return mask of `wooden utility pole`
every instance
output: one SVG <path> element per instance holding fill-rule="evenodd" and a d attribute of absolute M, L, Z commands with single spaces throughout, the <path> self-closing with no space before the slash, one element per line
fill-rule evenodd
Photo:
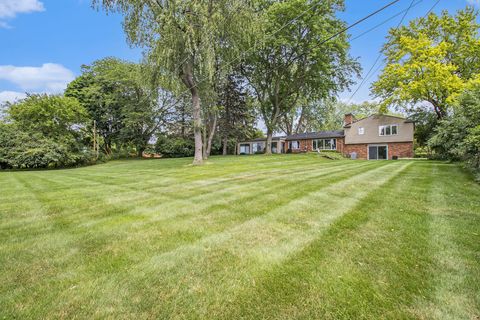
<path fill-rule="evenodd" d="M 96 129 L 96 120 L 94 120 L 93 131 L 93 148 L 95 155 L 96 159 L 98 159 L 99 153 L 99 148 Z"/>

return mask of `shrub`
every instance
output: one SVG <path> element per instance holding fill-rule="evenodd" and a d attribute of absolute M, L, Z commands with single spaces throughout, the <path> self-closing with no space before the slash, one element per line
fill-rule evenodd
<path fill-rule="evenodd" d="M 47 168 L 75 166 L 92 162 L 93 157 L 89 147 L 85 144 L 87 139 L 85 130 L 86 112 L 75 99 L 58 96 L 38 95 L 30 95 L 25 99 L 7 106 L 6 114 L 8 123 L 0 122 L 0 168 Z"/>
<path fill-rule="evenodd" d="M 158 135 L 155 147 L 155 151 L 160 154 L 164 157 L 190 157 L 194 155 L 194 143 L 193 139 L 172 136 L 162 135 Z"/>
<path fill-rule="evenodd" d="M 341 153 L 337 151 L 329 150 L 323 150 L 320 152 L 320 156 L 333 160 L 337 160 L 346 159 L 346 157 Z"/>
<path fill-rule="evenodd" d="M 31 133 L 25 132 L 17 128 L 13 125 L 0 124 L 0 167 L 5 168 L 21 169 L 34 168 L 51 168 L 66 167 L 87 164 L 93 162 L 93 154 L 87 149 L 77 145 L 75 141 L 55 141 L 52 139 L 46 138 L 40 133 Z"/>
<path fill-rule="evenodd" d="M 454 114 L 450 117 L 441 121 L 438 127 L 436 128 L 435 133 L 429 141 L 429 145 L 435 152 L 435 157 L 443 159 L 458 161 L 464 161 L 470 169 L 472 169 L 477 176 L 480 175 L 480 84 L 475 87 L 463 93 L 458 100 L 458 105 Z"/>

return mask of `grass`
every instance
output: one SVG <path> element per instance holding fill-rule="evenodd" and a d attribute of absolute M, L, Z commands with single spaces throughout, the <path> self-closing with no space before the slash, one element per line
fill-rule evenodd
<path fill-rule="evenodd" d="M 297 155 L 214 157 L 203 167 L 190 166 L 191 159 L 119 161 L 81 169 L 0 173 L 0 318 L 30 318 L 241 319 L 480 319 L 480 188 L 458 165 L 428 161 L 376 161 L 326 160 L 314 155 Z"/>

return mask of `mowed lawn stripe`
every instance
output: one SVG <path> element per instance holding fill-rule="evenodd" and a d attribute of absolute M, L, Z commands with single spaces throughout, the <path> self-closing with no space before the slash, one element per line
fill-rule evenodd
<path fill-rule="evenodd" d="M 433 295 L 430 299 L 420 299 L 415 310 L 416 316 L 424 318 L 430 316 L 439 319 L 474 319 L 480 315 L 480 191 L 478 187 L 466 173 L 457 166 L 435 164 L 432 168 L 432 175 L 436 178 L 428 194 L 430 203 L 429 212 L 431 217 L 430 224 L 430 242 L 435 252 L 430 270 L 434 283 Z M 458 179 L 450 179 L 453 174 Z"/>
<path fill-rule="evenodd" d="M 334 178 L 332 174 L 352 168 L 359 170 L 364 166 L 372 166 L 372 164 L 365 163 L 360 166 L 351 162 L 348 162 L 333 168 L 317 164 L 317 168 L 309 168 L 308 173 L 301 171 L 284 175 L 258 175 L 247 180 L 233 179 L 228 187 L 223 187 L 219 190 L 215 185 L 203 188 L 189 189 L 194 192 L 188 192 L 188 186 L 182 187 L 171 192 L 188 194 L 188 200 L 183 196 L 178 198 L 166 197 L 160 192 L 152 192 L 147 185 L 145 194 L 140 198 L 122 199 L 123 194 L 115 190 L 105 190 L 101 193 L 95 189 L 96 199 L 79 197 L 78 191 L 73 191 L 74 195 L 63 191 L 58 192 L 52 191 L 48 180 L 42 179 L 36 180 L 35 174 L 28 184 L 35 183 L 37 191 L 42 193 L 44 208 L 48 211 L 49 206 L 52 206 L 52 212 L 58 211 L 58 207 L 63 208 L 62 217 L 72 216 L 73 222 L 85 221 L 84 217 L 89 215 L 88 226 L 104 221 L 108 223 L 109 219 L 114 219 L 121 212 L 136 211 L 138 215 L 145 211 L 157 216 L 169 211 L 171 207 L 179 211 L 186 211 L 194 214 L 202 205 L 215 206 L 215 200 L 225 204 L 225 195 L 228 194 L 236 200 L 240 200 L 242 192 L 256 197 L 257 195 L 251 192 L 252 188 L 263 190 L 265 195 L 269 194 L 269 188 L 282 189 L 298 176 L 304 181 L 310 177 L 318 178 L 327 174 L 330 180 Z M 15 223 L 25 225 L 30 221 L 20 220 Z M 26 188 L 35 194 L 35 188 Z M 316 186 L 324 179 L 315 181 Z M 114 201 L 110 198 L 115 197 L 119 201 Z M 45 220 L 50 216 L 45 215 Z M 84 188 L 89 194 L 88 188 Z M 102 217 L 106 213 L 108 217 Z M 15 224 L 8 227 L 15 227 Z M 110 199 L 105 202 L 105 198 Z M 35 218 L 34 223 L 38 222 Z M 193 202 L 195 206 L 191 207 Z M 135 191 L 141 193 L 143 191 Z"/>
<path fill-rule="evenodd" d="M 115 295 L 106 295 L 100 291 L 94 300 L 105 306 L 112 303 L 118 306 L 129 306 L 128 301 L 136 301 L 140 306 L 162 317 L 207 317 L 214 314 L 208 307 L 211 303 L 214 307 L 224 302 L 237 288 L 242 286 L 260 271 L 270 267 L 296 251 L 313 239 L 325 228 L 348 208 L 348 200 L 345 207 L 339 201 L 338 188 L 346 188 L 341 192 L 371 192 L 366 186 L 377 187 L 406 167 L 409 163 L 397 163 L 381 167 L 358 175 L 337 184 L 333 183 L 328 189 L 317 193 L 307 194 L 285 206 L 220 233 L 205 238 L 193 245 L 187 245 L 153 258 L 145 264 L 140 264 L 125 278 L 125 274 L 119 274 L 120 278 L 114 280 L 109 277 L 91 283 L 89 292 L 95 288 L 115 288 Z M 315 205 L 315 197 L 326 201 L 327 207 L 331 204 L 334 210 L 326 211 Z M 302 218 L 306 221 L 306 225 L 297 225 L 293 220 Z M 121 313 L 133 311 L 120 307 Z M 350 202 L 355 203 L 359 199 L 353 198 Z M 380 179 L 371 179 L 377 175 Z M 290 223 L 284 219 L 293 219 Z M 123 282 L 126 286 L 118 285 Z M 176 309 L 181 306 L 186 308 Z"/>
<path fill-rule="evenodd" d="M 432 258 L 428 253 L 428 217 L 426 213 L 428 205 L 425 201 L 429 196 L 421 191 L 431 184 L 430 177 L 418 169 L 417 162 L 413 164 L 360 201 L 339 219 L 332 224 L 329 229 L 309 245 L 272 270 L 261 275 L 260 280 L 253 286 L 243 291 L 232 304 L 241 307 L 229 309 L 228 318 L 244 317 L 252 319 L 253 315 L 260 318 L 283 319 L 297 318 L 304 319 L 320 318 L 325 319 L 389 319 L 408 318 L 409 314 L 400 308 L 414 302 L 419 289 L 422 289 L 429 276 L 424 263 Z M 409 292 L 411 284 L 418 286 L 413 292 Z"/>
<path fill-rule="evenodd" d="M 473 242 L 478 225 L 478 205 L 471 197 L 479 195 L 479 188 L 457 166 L 433 162 L 398 161 L 394 162 L 330 161 L 320 159 L 315 155 L 268 156 L 213 158 L 209 164 L 199 168 L 187 165 L 188 160 L 116 161 L 100 166 L 72 170 L 0 173 L 0 184 L 14 186 L 6 194 L 9 204 L 0 204 L 1 221 L 0 272 L 0 318 L 174 318 L 183 319 L 206 318 L 286 319 L 297 318 L 351 319 L 412 318 L 464 318 L 478 312 L 478 284 L 478 265 L 474 263 L 479 242 Z M 10 198 L 28 199 L 29 204 L 16 205 Z M 452 269 L 442 259 L 459 261 Z M 433 217 L 435 213 L 441 216 L 442 227 Z M 100 183 L 107 176 L 113 177 L 109 183 Z M 448 202 L 434 200 L 436 195 Z M 30 214 L 40 216 L 29 220 Z"/>
<path fill-rule="evenodd" d="M 100 261 L 100 265 L 107 266 L 106 270 L 110 270 L 110 267 L 121 261 L 124 265 L 129 263 L 130 259 L 134 259 L 136 255 L 136 251 L 126 252 L 121 252 L 120 256 L 111 251 L 111 243 L 114 243 L 113 247 L 118 248 L 117 241 L 122 244 L 124 239 L 132 239 L 121 233 L 117 233 L 114 225 L 112 230 L 105 230 L 105 232 L 87 231 L 75 237 L 75 231 L 71 230 L 58 233 L 54 236 L 50 233 L 46 233 L 41 237 L 37 237 L 34 245 L 40 253 L 42 250 L 42 240 L 47 242 L 57 238 L 65 240 L 70 239 L 69 243 L 64 243 L 63 247 L 57 248 L 57 252 L 49 251 L 45 252 L 45 261 L 48 261 L 48 255 L 64 256 L 66 260 L 59 265 L 63 268 L 68 269 L 68 265 L 72 264 L 80 266 L 80 268 L 74 268 L 75 272 L 81 272 L 86 268 L 88 272 L 98 272 L 97 268 L 90 269 L 89 265 L 93 266 Z M 196 239 L 196 237 L 192 238 L 187 234 L 191 233 L 195 234 L 195 225 L 191 225 L 192 230 L 187 230 L 178 234 L 173 226 L 173 232 L 160 228 L 160 230 L 151 230 L 155 233 L 147 233 L 152 239 L 142 237 L 142 233 L 134 234 L 133 240 L 137 236 L 137 242 L 133 241 L 141 251 L 142 246 L 148 248 L 150 240 L 154 241 L 153 248 L 161 249 L 164 242 L 170 245 L 176 246 L 185 242 L 189 242 Z M 379 163 L 377 164 L 364 162 L 355 164 L 360 167 L 355 169 L 363 172 L 362 166 L 367 165 L 373 167 L 380 165 L 386 165 Z M 155 237 L 162 231 L 167 231 L 165 240 L 161 241 L 163 237 Z M 43 268 L 48 281 L 48 275 L 51 271 L 46 264 Z M 40 291 L 49 287 L 41 282 L 37 286 Z M 345 177 L 350 177 L 353 172 L 348 170 L 342 173 Z M 50 248 L 51 244 L 46 242 L 45 247 Z M 262 202 L 262 197 L 258 197 L 256 200 Z M 332 175 L 331 179 L 336 180 L 336 177 Z M 313 182 L 319 183 L 320 179 Z M 160 248 L 157 247 L 160 240 Z M 303 192 L 300 190 L 296 189 L 297 192 Z M 28 290 L 34 289 L 29 286 Z M 128 224 L 128 219 L 124 221 Z M 112 254 L 117 256 L 112 258 Z M 144 241 L 139 243 L 140 240 Z"/>
<path fill-rule="evenodd" d="M 49 256 L 52 256 L 51 261 L 55 261 L 59 268 L 68 268 L 69 263 L 76 264 L 88 268 L 91 256 L 93 259 L 91 266 L 100 260 L 104 259 L 109 266 L 115 264 L 115 259 L 111 259 L 110 243 L 122 242 L 124 234 L 117 234 L 114 226 L 105 232 L 97 232 L 97 230 L 87 230 L 76 237 L 77 232 L 73 229 L 65 230 L 61 228 L 55 228 L 53 226 L 66 227 L 66 224 L 55 221 L 55 224 L 47 223 L 42 227 L 44 232 L 34 232 L 34 229 L 30 229 L 29 235 L 32 236 L 32 243 L 23 243 L 30 248 L 24 254 L 29 254 L 31 250 L 43 255 L 41 270 L 37 272 L 36 277 L 40 278 L 44 277 L 48 281 L 51 274 L 60 271 L 50 266 L 45 262 L 49 261 Z M 166 239 L 167 244 L 174 245 L 182 244 L 185 241 L 192 241 L 193 239 L 178 234 L 174 227 L 173 233 L 166 233 L 172 239 Z M 39 289 L 49 292 L 48 286 L 41 283 L 36 284 L 31 278 L 26 278 L 29 283 L 26 289 L 16 286 L 17 291 L 27 290 L 27 293 L 34 289 L 32 285 L 36 285 L 40 287 Z M 363 171 L 362 167 L 366 165 L 373 167 L 373 163 L 357 163 L 355 169 L 359 171 Z M 18 256 L 18 249 L 22 245 L 18 243 L 18 247 L 11 248 L 13 253 L 21 259 L 25 259 L 25 256 Z M 352 171 L 345 171 L 342 176 L 349 177 L 352 173 Z M 148 239 L 139 234 L 138 240 L 148 241 Z M 335 181 L 337 178 L 333 174 L 329 181 Z M 139 249 L 146 245 L 142 243 L 138 243 Z M 135 252 L 130 252 L 131 257 L 135 257 Z M 37 192 L 37 197 L 42 196 L 41 192 Z M 57 215 L 53 213 L 52 218 L 56 219 Z M 63 221 L 65 217 L 61 216 L 59 220 Z M 61 232 L 54 232 L 54 228 L 60 231 Z M 48 185 L 43 187 L 48 191 Z M 125 220 L 124 222 L 127 223 L 132 221 Z M 313 182 L 319 183 L 320 179 Z M 23 272 L 28 273 L 28 268 Z M 121 256 L 118 260 L 123 260 Z M 128 263 L 129 259 L 124 260 Z M 122 211 L 117 213 L 121 215 Z M 261 200 L 260 196 L 257 200 Z M 54 213 L 58 210 L 54 209 Z"/>
<path fill-rule="evenodd" d="M 264 200 L 255 193 L 248 198 L 256 198 L 251 207 L 244 209 L 243 200 L 236 192 L 238 199 L 224 203 L 222 197 L 217 197 L 216 201 L 222 201 L 222 205 L 212 205 L 217 207 L 209 211 L 200 212 L 197 205 L 187 207 L 192 211 L 190 215 L 194 221 L 189 221 L 187 216 L 180 220 L 174 220 L 167 223 L 161 221 L 154 223 L 140 215 L 136 221 L 127 215 L 126 209 L 116 211 L 111 209 L 107 210 L 111 218 L 98 228 L 93 228 L 79 224 L 69 225 L 56 221 L 57 215 L 51 217 L 56 222 L 52 224 L 48 219 L 27 228 L 22 228 L 23 232 L 16 232 L 18 236 L 9 238 L 8 242 L 17 241 L 21 238 L 24 245 L 33 245 L 41 248 L 42 241 L 48 242 L 52 239 L 52 233 L 56 232 L 58 237 L 71 240 L 67 248 L 76 247 L 84 247 L 86 251 L 93 247 L 97 252 L 96 256 L 102 252 L 102 247 L 107 246 L 111 241 L 131 247 L 130 239 L 137 236 L 143 241 L 136 244 L 141 249 L 149 246 L 151 241 L 143 235 L 151 235 L 155 241 L 152 245 L 152 250 L 164 250 L 195 240 L 211 231 L 218 231 L 250 217 L 263 213 Z M 327 175 L 328 180 L 313 179 L 310 188 L 321 189 L 320 182 L 326 184 L 341 178 L 333 175 Z M 286 193 L 285 197 L 281 197 L 274 205 L 276 207 L 280 206 L 290 199 Z M 341 171 L 344 178 L 350 177 L 355 171 Z M 296 193 L 301 194 L 307 190 L 307 181 L 305 181 L 305 189 L 295 189 Z M 66 211 L 61 217 L 61 221 L 65 220 L 68 215 Z M 364 163 L 355 170 L 363 171 Z M 204 199 L 214 202 L 216 199 Z M 136 257 L 133 252 L 131 258 Z M 79 217 L 74 216 L 75 221 Z M 282 190 L 287 190 L 282 186 Z M 235 212 L 235 216 L 230 215 Z M 27 239 L 31 239 L 30 244 Z"/>

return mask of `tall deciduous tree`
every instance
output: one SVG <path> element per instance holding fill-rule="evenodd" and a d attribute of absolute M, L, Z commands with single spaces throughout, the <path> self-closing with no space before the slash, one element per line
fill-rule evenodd
<path fill-rule="evenodd" d="M 92 119 L 96 121 L 96 127 L 103 139 L 103 149 L 106 154 L 111 154 L 112 146 L 133 145 L 139 156 L 143 153 L 151 137 L 162 123 L 173 102 L 170 94 L 159 88 L 157 84 L 150 83 L 149 73 L 145 66 L 112 58 L 106 58 L 95 62 L 90 66 L 82 66 L 82 75 L 69 84 L 65 93 L 68 96 L 77 98 L 88 111 Z"/>
<path fill-rule="evenodd" d="M 123 13 L 125 17 L 124 28 L 130 44 L 144 47 L 149 60 L 157 64 L 166 76 L 179 79 L 190 93 L 192 101 L 192 113 L 195 144 L 195 151 L 194 164 L 201 164 L 203 160 L 202 150 L 203 142 L 202 138 L 201 91 L 206 79 L 211 79 L 215 70 L 215 63 L 219 60 L 219 56 L 226 57 L 240 47 L 238 39 L 247 33 L 245 29 L 250 25 L 248 20 L 250 9 L 246 0 L 207 0 L 195 1 L 173 0 L 93 0 L 93 5 L 102 6 L 106 9 Z M 219 61 L 225 62 L 225 58 Z"/>
<path fill-rule="evenodd" d="M 327 42 L 322 41 L 346 26 L 336 15 L 337 11 L 343 9 L 343 0 L 289 0 L 280 2 L 271 0 L 258 1 L 264 10 L 263 21 L 263 31 L 267 37 L 259 48 L 252 51 L 248 57 L 244 72 L 256 96 L 260 113 L 267 129 L 267 137 L 266 154 L 271 153 L 271 144 L 273 132 L 278 129 L 280 118 L 298 106 L 299 99 L 315 100 L 331 96 L 351 85 L 352 74 L 358 72 L 359 66 L 348 54 L 349 45 L 345 34 L 341 34 Z"/>
<path fill-rule="evenodd" d="M 414 104 L 420 102 L 426 102 L 430 103 L 439 119 L 444 118 L 457 96 L 466 88 L 479 81 L 480 59 L 480 48 L 479 25 L 477 21 L 478 14 L 471 6 L 460 11 L 453 17 L 446 10 L 439 16 L 433 13 L 427 16 L 414 20 L 407 26 L 391 30 L 383 50 L 387 63 L 378 80 L 373 84 L 372 89 L 375 94 L 382 99 L 384 108 L 391 105 L 404 107 L 408 104 Z"/>

